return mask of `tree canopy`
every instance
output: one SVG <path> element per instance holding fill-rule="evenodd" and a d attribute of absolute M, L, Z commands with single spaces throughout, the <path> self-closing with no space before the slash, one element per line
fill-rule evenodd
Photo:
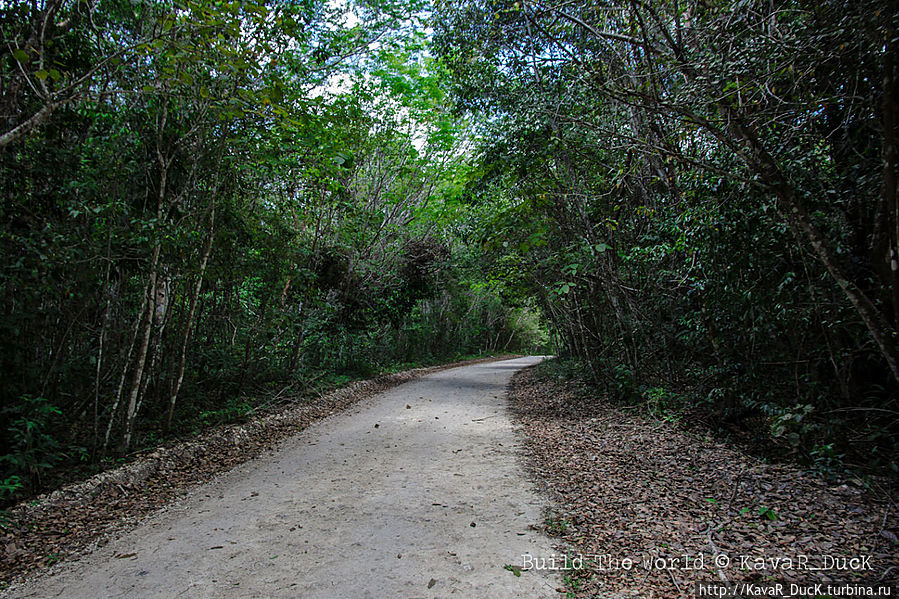
<path fill-rule="evenodd" d="M 439 4 L 434 49 L 451 72 L 459 111 L 481 115 L 480 174 L 470 182 L 471 195 L 491 214 L 485 234 L 497 265 L 515 270 L 515 276 L 539 301 L 560 337 L 561 351 L 579 357 L 594 380 L 614 393 L 681 415 L 701 408 L 718 422 L 755 417 L 760 434 L 808 457 L 830 459 L 837 452 L 853 451 L 851 462 L 896 468 L 899 284 L 897 254 L 897 147 L 896 44 L 899 13 L 891 2 L 688 2 L 672 1 L 589 3 L 474 0 Z"/>
<path fill-rule="evenodd" d="M 896 470 L 899 374 L 899 187 L 896 52 L 898 11 L 892 2 L 657 0 L 637 2 L 306 0 L 278 2 L 39 0 L 0 3 L 0 361 L 3 426 L 0 435 L 0 501 L 42 490 L 60 466 L 86 471 L 169 436 L 244 417 L 274 400 L 401 365 L 496 351 L 552 352 L 573 359 L 599 389 L 668 417 L 704 419 L 714 427 L 739 429 L 818 464 L 842 457 L 848 465 Z"/>

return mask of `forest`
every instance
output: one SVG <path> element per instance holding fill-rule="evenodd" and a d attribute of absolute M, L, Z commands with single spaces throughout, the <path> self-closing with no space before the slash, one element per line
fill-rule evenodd
<path fill-rule="evenodd" d="M 899 432 L 899 10 L 892 0 L 612 0 L 603 3 L 550 0 L 292 0 L 258 3 L 214 0 L 16 0 L 0 2 L 0 493 L 1 507 L 127 459 L 134 452 L 294 401 L 314 401 L 316 391 L 403 367 L 499 353 L 556 354 L 559 368 L 604 395 L 662 418 L 696 424 L 821 470 L 896 476 Z"/>

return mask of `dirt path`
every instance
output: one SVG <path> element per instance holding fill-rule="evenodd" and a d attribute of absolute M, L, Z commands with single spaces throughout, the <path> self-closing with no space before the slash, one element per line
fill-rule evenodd
<path fill-rule="evenodd" d="M 520 446 L 505 408 L 506 385 L 513 372 L 540 359 L 522 358 L 446 370 L 384 392 L 303 431 L 273 453 L 250 462 L 191 492 L 187 497 L 80 562 L 63 566 L 57 574 L 8 591 L 14 597 L 298 597 L 307 598 L 454 597 L 552 597 L 559 582 L 539 571 L 525 571 L 518 578 L 503 566 L 520 564 L 524 553 L 540 556 L 554 554 L 551 540 L 528 528 L 541 520 L 544 500 L 537 496 L 520 465 Z"/>

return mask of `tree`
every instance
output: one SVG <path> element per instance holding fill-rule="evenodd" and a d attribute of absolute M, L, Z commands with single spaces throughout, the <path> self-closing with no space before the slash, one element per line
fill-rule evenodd
<path fill-rule="evenodd" d="M 893 68 L 888 39 L 895 37 L 895 11 L 885 4 L 790 3 L 622 2 L 601 6 L 588 3 L 474 1 L 439 5 L 435 42 L 436 52 L 452 72 L 459 105 L 485 122 L 480 163 L 485 174 L 471 186 L 471 195 L 501 211 L 507 223 L 489 228 L 498 260 L 508 253 L 529 263 L 531 285 L 571 351 L 587 363 L 593 377 L 624 393 L 647 397 L 657 388 L 696 399 L 713 398 L 730 412 L 763 408 L 775 420 L 807 402 L 818 410 L 860 408 L 873 427 L 872 409 L 889 409 L 891 393 L 899 380 L 893 276 L 888 269 L 895 169 L 892 157 Z M 765 388 L 765 380 L 784 381 L 780 392 Z M 703 372 L 696 385 L 685 374 Z"/>

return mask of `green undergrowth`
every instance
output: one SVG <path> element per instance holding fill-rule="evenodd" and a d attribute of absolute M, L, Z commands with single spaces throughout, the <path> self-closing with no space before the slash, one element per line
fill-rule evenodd
<path fill-rule="evenodd" d="M 704 398 L 697 398 L 689 387 L 681 387 L 677 393 L 658 385 L 617 384 L 613 376 L 609 384 L 601 385 L 591 381 L 588 368 L 575 358 L 563 357 L 544 361 L 535 367 L 535 375 L 542 381 L 564 384 L 575 396 L 576 406 L 566 406 L 566 415 L 588 417 L 610 405 L 637 413 L 648 419 L 670 422 L 686 432 L 730 444 L 766 462 L 794 463 L 826 478 L 851 476 L 867 484 L 876 479 L 896 478 L 895 465 L 887 461 L 864 461 L 854 448 L 827 435 L 827 429 L 813 423 L 810 410 L 796 412 L 759 409 L 756 405 L 742 406 L 726 411 Z M 802 429 L 804 434 L 799 440 L 789 436 L 790 429 Z M 878 453 L 888 451 L 881 446 Z"/>
<path fill-rule="evenodd" d="M 289 383 L 259 385 L 253 393 L 227 399 L 216 407 L 196 411 L 179 419 L 178 425 L 165 434 L 161 420 L 154 426 L 141 430 L 133 451 L 126 455 L 110 456 L 91 462 L 86 448 L 76 445 L 64 446 L 48 433 L 59 413 L 41 399 L 24 403 L 25 408 L 5 410 L 19 441 L 13 452 L 3 457 L 3 461 L 39 478 L 43 493 L 107 470 L 126 464 L 161 446 L 188 440 L 218 427 L 242 423 L 293 406 L 312 402 L 322 395 L 355 382 L 414 369 L 507 355 L 494 352 L 482 354 L 457 354 L 411 362 L 389 364 L 379 368 L 352 372 L 308 372 Z M 0 481 L 0 505 L 6 506 L 33 498 L 38 493 L 27 493 L 28 486 L 22 476 L 12 475 Z M 9 516 L 0 510 L 0 528 L 8 526 Z"/>

